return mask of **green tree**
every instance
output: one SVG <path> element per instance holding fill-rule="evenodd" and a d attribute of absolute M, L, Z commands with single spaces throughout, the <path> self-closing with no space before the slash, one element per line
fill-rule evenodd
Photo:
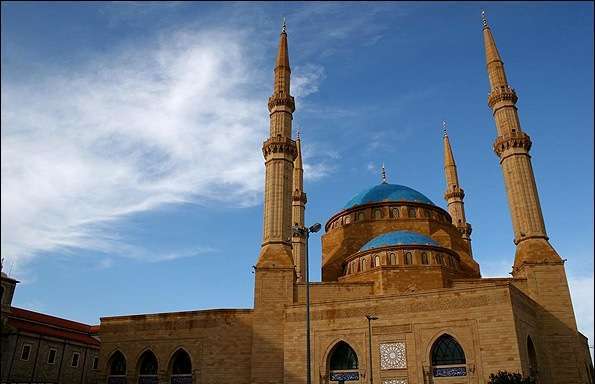
<path fill-rule="evenodd" d="M 533 384 L 536 382 L 532 378 L 528 377 L 525 378 L 519 373 L 503 371 L 499 371 L 495 374 L 490 374 L 489 379 L 489 384 Z"/>

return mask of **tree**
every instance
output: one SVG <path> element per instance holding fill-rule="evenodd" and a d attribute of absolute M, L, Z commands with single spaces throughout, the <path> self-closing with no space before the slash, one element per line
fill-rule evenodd
<path fill-rule="evenodd" d="M 519 373 L 503 371 L 498 371 L 498 374 L 490 374 L 489 379 L 489 384 L 535 384 L 535 381 L 529 377 L 523 378 L 523 376 Z"/>

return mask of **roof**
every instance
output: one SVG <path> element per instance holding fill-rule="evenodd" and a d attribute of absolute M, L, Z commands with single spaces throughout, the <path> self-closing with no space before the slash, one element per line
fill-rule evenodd
<path fill-rule="evenodd" d="M 393 231 L 377 236 L 365 244 L 359 251 L 366 251 L 372 249 L 395 245 L 425 245 L 440 246 L 436 241 L 429 237 L 420 233 L 411 231 Z"/>
<path fill-rule="evenodd" d="M 90 335 L 98 332 L 98 326 L 92 326 L 85 324 L 36 312 L 15 307 L 11 307 L 11 311 L 7 315 L 9 324 L 20 331 L 69 340 L 93 346 L 99 346 L 100 341 Z"/>
<path fill-rule="evenodd" d="M 386 183 L 382 183 L 371 188 L 369 188 L 359 193 L 350 200 L 344 207 L 346 210 L 355 206 L 372 203 L 390 201 L 398 202 L 400 201 L 413 202 L 434 205 L 432 201 L 420 192 L 406 186 Z"/>

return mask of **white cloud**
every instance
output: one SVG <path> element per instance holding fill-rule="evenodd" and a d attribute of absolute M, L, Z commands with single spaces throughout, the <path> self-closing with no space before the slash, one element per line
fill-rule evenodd
<path fill-rule="evenodd" d="M 241 206 L 252 205 L 260 201 L 263 177 L 263 163 L 260 147 L 268 129 L 267 99 L 269 90 L 256 80 L 271 76 L 249 59 L 260 55 L 251 50 L 248 37 L 236 32 L 198 30 L 171 32 L 152 45 L 141 47 L 136 45 L 98 58 L 83 67 L 48 73 L 39 80 L 18 82 L 11 78 L 2 84 L 2 131 L 1 156 L 2 220 L 1 239 L 2 255 L 19 266 L 41 252 L 57 249 L 84 248 L 117 253 L 129 250 L 105 223 L 128 214 L 153 209 L 164 204 L 192 201 L 216 201 Z M 320 67 L 305 68 L 297 78 L 297 88 L 302 97 L 316 91 L 323 74 Z"/>

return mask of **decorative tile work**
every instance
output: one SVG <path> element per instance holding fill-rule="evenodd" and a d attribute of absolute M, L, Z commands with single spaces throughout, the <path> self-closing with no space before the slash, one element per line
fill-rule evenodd
<path fill-rule="evenodd" d="M 454 367 L 450 368 L 434 368 L 433 371 L 433 376 L 436 377 L 449 377 L 466 376 L 466 367 Z"/>
<path fill-rule="evenodd" d="M 329 376 L 330 381 L 358 381 L 359 379 L 359 372 L 355 371 L 348 372 L 348 371 L 343 372 L 331 371 L 330 374 L 330 378 Z"/>
<path fill-rule="evenodd" d="M 382 384 L 407 384 L 408 382 L 406 378 L 393 378 L 395 379 L 391 379 L 383 380 Z"/>
<path fill-rule="evenodd" d="M 391 369 L 402 369 L 407 367 L 406 356 L 406 347 L 404 342 L 397 342 L 395 343 L 390 343 L 380 344 L 380 363 L 382 370 Z"/>

